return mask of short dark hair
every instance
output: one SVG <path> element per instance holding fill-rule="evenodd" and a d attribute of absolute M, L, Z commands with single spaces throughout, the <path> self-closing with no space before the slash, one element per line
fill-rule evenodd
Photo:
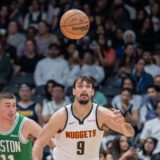
<path fill-rule="evenodd" d="M 7 92 L 1 92 L 0 95 L 0 100 L 5 99 L 16 99 L 16 97 L 13 93 Z"/>
<path fill-rule="evenodd" d="M 58 44 L 52 43 L 47 47 L 50 49 L 53 47 L 57 49 L 61 50 L 60 46 Z"/>
<path fill-rule="evenodd" d="M 135 86 L 135 81 L 131 78 L 129 77 L 125 77 L 122 79 L 121 88 L 123 88 L 124 83 L 126 80 L 130 80 L 134 88 Z"/>
<path fill-rule="evenodd" d="M 127 88 L 122 88 L 120 93 L 125 92 L 123 91 L 128 91 L 131 95 L 132 97 L 133 95 L 133 91 L 131 89 Z"/>
<path fill-rule="evenodd" d="M 84 76 L 80 76 L 76 78 L 73 84 L 73 88 L 75 88 L 76 83 L 78 80 L 85 81 L 92 84 L 92 88 L 95 88 L 95 81 L 93 77 L 89 76 L 88 76 L 82 75 Z"/>
<path fill-rule="evenodd" d="M 147 92 L 149 88 L 150 90 L 151 88 L 157 91 L 157 86 L 156 86 L 152 84 L 147 87 Z"/>
<path fill-rule="evenodd" d="M 63 89 L 64 91 L 65 87 L 65 86 L 59 83 L 54 83 L 56 84 L 52 87 L 54 88 L 55 87 L 59 87 Z"/>

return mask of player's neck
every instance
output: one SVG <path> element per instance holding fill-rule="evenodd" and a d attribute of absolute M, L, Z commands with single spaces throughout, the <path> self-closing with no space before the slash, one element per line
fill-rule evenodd
<path fill-rule="evenodd" d="M 90 101 L 88 104 L 84 105 L 80 104 L 76 102 L 74 102 L 72 108 L 73 106 L 73 112 L 79 119 L 83 119 L 90 111 L 92 107 L 92 103 Z"/>
<path fill-rule="evenodd" d="M 15 122 L 16 118 L 16 117 L 9 119 L 5 119 L 0 117 L 0 123 L 1 121 L 0 126 L 0 132 L 8 132 L 13 126 Z"/>

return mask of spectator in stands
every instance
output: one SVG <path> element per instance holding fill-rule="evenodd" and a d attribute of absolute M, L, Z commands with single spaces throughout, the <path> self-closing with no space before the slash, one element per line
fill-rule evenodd
<path fill-rule="evenodd" d="M 71 90 L 72 86 L 72 85 L 74 81 L 77 77 L 81 75 L 81 61 L 80 57 L 79 53 L 80 54 L 78 50 L 77 49 L 75 44 L 69 44 L 67 48 L 67 54 L 66 56 L 68 57 L 69 67 L 70 69 L 67 81 L 67 88 L 70 88 Z"/>
<path fill-rule="evenodd" d="M 154 51 L 154 46 L 155 40 L 153 28 L 152 23 L 150 18 L 146 17 L 143 21 L 143 23 L 139 31 L 138 32 L 138 37 L 137 35 L 138 39 L 137 37 L 139 43 L 141 44 L 144 50 Z"/>
<path fill-rule="evenodd" d="M 116 61 L 115 68 L 115 72 L 117 73 L 115 81 L 115 85 L 118 87 L 120 87 L 122 82 L 123 78 L 130 76 L 133 68 L 136 62 L 135 63 L 136 59 L 136 56 L 135 58 L 136 53 L 135 51 L 135 47 L 133 43 L 129 43 L 125 45 L 124 48 L 124 52 L 121 58 Z"/>
<path fill-rule="evenodd" d="M 67 80 L 69 73 L 69 66 L 67 61 L 61 57 L 61 51 L 60 47 L 56 44 L 50 44 L 48 50 L 48 55 L 47 57 L 43 59 L 38 62 L 35 69 L 34 76 L 35 82 L 37 86 L 45 85 L 46 84 L 48 80 L 55 80 L 57 82 L 61 83 L 62 85 L 66 85 Z"/>
<path fill-rule="evenodd" d="M 100 63 L 103 67 L 105 71 L 105 76 L 110 76 L 114 74 L 114 68 L 116 60 L 116 53 L 113 47 L 112 48 L 112 43 L 110 39 L 106 39 L 104 34 L 100 34 L 98 37 L 98 43 L 96 44 L 92 43 L 90 46 L 93 50 L 97 56 L 98 60 L 99 58 Z"/>
<path fill-rule="evenodd" d="M 114 104 L 113 105 L 114 108 L 120 110 L 123 115 L 124 117 L 125 115 L 126 120 L 134 126 L 136 126 L 139 120 L 139 109 L 138 107 L 140 106 L 136 106 L 136 108 L 132 103 L 131 99 L 132 99 L 133 94 L 131 90 L 127 88 L 125 88 L 121 90 L 120 99 L 120 103 Z"/>
<path fill-rule="evenodd" d="M 144 19 L 148 16 L 148 15 L 144 8 L 141 9 L 137 11 L 136 19 L 132 21 L 133 23 L 134 30 L 137 32 L 135 33 L 139 32 L 139 31 L 141 28 L 143 24 Z"/>
<path fill-rule="evenodd" d="M 43 105 L 49 101 L 53 100 L 52 99 L 52 95 L 53 87 L 55 86 L 56 82 L 53 80 L 48 80 L 44 87 L 45 93 L 45 97 L 43 103 Z"/>
<path fill-rule="evenodd" d="M 147 88 L 147 93 L 146 97 L 147 96 L 143 105 L 140 110 L 140 122 L 143 124 L 147 121 L 152 119 L 156 117 L 157 116 L 156 112 L 156 108 L 157 102 L 158 101 L 157 98 L 158 94 L 157 96 L 157 91 L 156 86 L 152 85 Z"/>
<path fill-rule="evenodd" d="M 153 80 L 153 84 L 156 88 L 157 92 L 157 101 L 160 101 L 160 75 L 156 75 L 158 76 L 155 76 Z"/>
<path fill-rule="evenodd" d="M 31 39 L 32 40 L 26 40 L 25 44 L 26 50 L 26 54 L 22 56 L 22 57 L 18 59 L 16 71 L 16 75 L 18 73 L 22 73 L 24 74 L 29 73 L 33 74 L 37 63 L 44 57 L 40 55 L 39 55 L 37 50 L 37 46 L 35 40 Z"/>
<path fill-rule="evenodd" d="M 146 63 L 144 59 L 142 58 L 140 58 L 137 62 L 133 70 L 131 77 L 135 82 L 136 84 L 136 92 L 139 94 L 145 94 L 148 86 L 152 84 L 153 80 L 152 76 L 144 71 L 145 63 Z"/>
<path fill-rule="evenodd" d="M 19 90 L 19 100 L 17 104 L 17 109 L 18 113 L 19 113 L 32 119 L 38 123 L 42 126 L 43 125 L 42 110 L 42 106 L 41 108 L 40 104 L 36 103 L 37 102 L 32 101 L 32 87 L 27 84 L 21 84 Z"/>
<path fill-rule="evenodd" d="M 113 140 L 108 140 L 110 141 L 106 142 L 105 146 L 106 144 L 106 152 L 107 154 L 111 154 L 112 150 L 112 148 Z"/>
<path fill-rule="evenodd" d="M 106 160 L 127 160 L 131 159 L 133 160 L 137 160 L 138 156 L 137 153 L 137 149 L 130 146 L 128 140 L 128 138 L 124 136 L 120 135 L 118 136 L 117 136 L 113 139 L 111 151 L 111 154 L 108 154 L 106 158 Z"/>
<path fill-rule="evenodd" d="M 94 54 L 92 50 L 88 50 L 90 51 L 86 51 L 84 55 L 83 62 L 82 60 L 81 73 L 83 75 L 88 75 L 94 78 L 96 85 L 100 84 L 104 79 L 105 74 L 104 71 L 103 67 L 95 62 L 96 60 Z"/>
<path fill-rule="evenodd" d="M 10 20 L 15 21 L 20 27 L 21 30 L 23 27 L 23 15 L 20 9 L 20 3 L 17 3 L 17 0 L 13 0 L 10 5 L 9 7 L 10 11 L 10 17 L 9 15 Z"/>
<path fill-rule="evenodd" d="M 0 29 L 1 33 L 2 31 L 6 32 L 6 29 L 8 25 L 9 19 L 9 10 L 7 6 L 4 5 L 0 7 Z"/>
<path fill-rule="evenodd" d="M 125 44 L 131 43 L 135 44 L 136 42 L 136 36 L 134 31 L 132 30 L 126 30 L 123 35 L 123 39 Z"/>
<path fill-rule="evenodd" d="M 115 34 L 115 30 L 116 32 L 117 27 L 116 23 L 113 18 L 109 17 L 111 18 L 107 18 L 105 22 L 104 21 L 105 25 L 104 23 L 105 29 L 105 34 L 108 39 L 113 39 L 113 38 Z"/>
<path fill-rule="evenodd" d="M 123 46 L 124 42 L 123 37 L 123 31 L 124 33 L 123 28 L 119 28 L 117 27 L 114 35 L 112 39 L 113 47 L 115 50 L 121 46 Z M 119 58 L 118 54 L 117 57 L 118 58 Z"/>
<path fill-rule="evenodd" d="M 160 39 L 160 37 L 159 39 L 160 33 L 160 24 L 159 26 L 160 22 L 160 3 L 158 1 L 156 2 L 156 1 L 151 4 L 151 9 L 150 7 L 151 12 L 150 16 L 152 24 L 153 24 L 153 28 L 155 37 L 155 46 L 156 48 L 159 43 Z"/>
<path fill-rule="evenodd" d="M 59 41 L 56 35 L 49 33 L 49 26 L 46 21 L 40 21 L 38 24 L 38 30 L 37 34 L 35 38 L 37 45 L 38 49 L 38 53 L 45 56 L 47 55 L 48 46 L 52 43 L 57 44 L 58 46 L 59 42 Z"/>
<path fill-rule="evenodd" d="M 12 68 L 13 70 L 12 66 L 13 67 L 10 61 L 10 57 L 5 53 L 3 44 L 1 40 L 0 41 L 0 89 L 4 88 L 3 87 L 8 81 L 12 73 Z"/>
<path fill-rule="evenodd" d="M 60 9 L 56 3 L 55 1 L 46 0 L 42 2 L 42 6 L 44 11 L 45 11 L 46 15 L 46 20 L 49 25 L 50 23 L 51 28 L 54 30 L 57 24 L 59 19 L 58 14 L 59 16 Z"/>
<path fill-rule="evenodd" d="M 10 59 L 11 64 L 14 65 L 17 59 L 16 48 L 10 44 L 8 43 L 7 42 L 7 34 L 4 34 L 0 35 L 0 40 L 1 42 L 5 53 Z"/>
<path fill-rule="evenodd" d="M 138 158 L 141 160 L 151 160 L 151 159 L 153 156 L 154 149 L 156 148 L 157 143 L 157 139 L 156 139 L 152 137 L 147 137 L 149 138 L 146 138 L 139 152 L 138 153 Z"/>
<path fill-rule="evenodd" d="M 136 17 L 136 9 L 138 9 L 134 7 L 136 6 L 132 6 L 130 2 L 129 4 L 129 1 L 124 2 L 123 0 L 114 0 L 114 5 L 117 6 L 124 6 L 124 7 L 128 13 L 129 14 L 129 18 L 130 20 L 134 20 Z"/>
<path fill-rule="evenodd" d="M 116 21 L 117 26 L 125 29 L 130 29 L 132 26 L 129 19 L 129 13 L 127 9 L 125 8 L 123 4 L 121 5 L 115 5 L 113 8 L 112 13 L 115 23 Z"/>
<path fill-rule="evenodd" d="M 37 31 L 34 27 L 30 26 L 30 28 L 29 26 L 26 32 L 26 40 L 34 40 L 37 33 Z M 25 43 L 27 41 L 23 41 L 25 42 L 20 43 L 17 49 L 17 54 L 18 58 L 26 54 L 27 51 Z"/>
<path fill-rule="evenodd" d="M 67 44 L 66 45 L 64 53 L 64 57 L 68 60 L 69 60 L 69 63 L 71 61 L 72 63 L 72 58 L 75 56 L 79 57 L 79 51 L 77 46 L 76 43 L 73 43 L 71 42 Z"/>
<path fill-rule="evenodd" d="M 143 144 L 146 138 L 151 137 L 156 138 L 158 141 L 157 145 L 154 151 L 155 154 L 156 152 L 156 154 L 160 152 L 160 102 L 158 102 L 156 108 L 157 117 L 153 119 L 146 122 L 142 131 L 140 138 L 141 143 Z"/>
<path fill-rule="evenodd" d="M 26 38 L 24 34 L 20 33 L 19 30 L 17 22 L 13 21 L 10 21 L 8 27 L 7 35 L 8 35 L 7 39 L 8 43 L 17 48 L 20 43 L 24 42 Z"/>
<path fill-rule="evenodd" d="M 29 9 L 29 11 L 26 15 L 24 21 L 24 30 L 27 30 L 29 26 L 34 26 L 32 27 L 38 28 L 38 23 L 43 20 L 46 20 L 46 13 L 41 10 L 41 4 L 39 0 L 33 0 L 31 5 Z"/>
<path fill-rule="evenodd" d="M 65 96 L 65 92 L 64 88 L 65 89 L 63 85 L 57 83 L 57 85 L 56 83 L 53 87 L 52 94 L 52 100 L 48 102 L 45 105 L 44 103 L 42 115 L 43 115 L 44 122 L 47 123 L 54 112 L 55 112 L 59 109 L 66 106 L 66 105 L 70 104 L 70 102 L 69 98 Z"/>
<path fill-rule="evenodd" d="M 146 73 L 150 74 L 150 76 L 151 74 L 153 78 L 157 75 L 159 75 L 160 73 L 160 66 L 156 65 L 154 62 L 154 60 L 150 51 L 144 51 L 143 54 L 143 58 L 145 59 L 146 63 L 145 64 L 145 68 L 144 68 Z"/>
<path fill-rule="evenodd" d="M 106 151 L 101 147 L 100 146 L 99 156 L 99 160 L 106 160 Z"/>
<path fill-rule="evenodd" d="M 160 57 L 159 53 L 155 54 L 154 53 L 153 57 L 156 65 L 160 66 Z"/>
<path fill-rule="evenodd" d="M 121 72 L 124 72 L 129 75 L 130 73 L 131 75 L 131 70 L 132 70 L 135 64 L 135 57 L 136 53 L 135 51 L 135 47 L 133 43 L 127 43 L 124 47 L 124 52 L 122 58 L 119 62 L 117 60 L 118 64 L 116 66 L 120 73 L 118 74 L 121 74 Z"/>
<path fill-rule="evenodd" d="M 158 87 L 160 88 L 160 74 L 156 76 L 155 76 L 153 80 L 153 84 Z"/>
<path fill-rule="evenodd" d="M 131 90 L 133 94 L 132 96 L 132 100 L 131 98 L 130 102 L 133 106 L 133 108 L 137 109 L 141 107 L 142 103 L 142 96 L 141 96 L 137 94 L 136 95 L 135 88 L 135 84 L 133 80 L 129 77 L 125 77 L 127 78 L 124 78 L 122 82 L 121 89 L 123 89 L 127 88 Z M 119 104 L 121 100 L 120 99 L 120 95 L 115 95 L 115 96 L 112 100 L 112 105 L 114 106 Z"/>

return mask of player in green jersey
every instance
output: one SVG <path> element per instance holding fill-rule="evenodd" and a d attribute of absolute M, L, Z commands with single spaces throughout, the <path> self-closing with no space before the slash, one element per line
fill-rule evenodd
<path fill-rule="evenodd" d="M 32 120 L 28 118 L 26 118 L 20 115 L 16 112 L 16 98 L 12 93 L 4 92 L 5 93 L 0 93 L 0 160 L 32 160 L 32 138 L 37 138 L 41 131 L 41 127 L 35 122 Z"/>

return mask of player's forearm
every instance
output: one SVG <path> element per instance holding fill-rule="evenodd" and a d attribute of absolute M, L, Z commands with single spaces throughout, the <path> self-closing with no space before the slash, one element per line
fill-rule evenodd
<path fill-rule="evenodd" d="M 135 134 L 135 132 L 132 126 L 128 123 L 125 123 L 121 125 L 121 129 L 123 134 L 127 137 L 133 137 Z"/>
<path fill-rule="evenodd" d="M 37 143 L 35 143 L 32 150 L 32 160 L 42 160 L 43 154 L 43 149 L 44 148 L 40 147 L 41 146 L 37 144 Z"/>

